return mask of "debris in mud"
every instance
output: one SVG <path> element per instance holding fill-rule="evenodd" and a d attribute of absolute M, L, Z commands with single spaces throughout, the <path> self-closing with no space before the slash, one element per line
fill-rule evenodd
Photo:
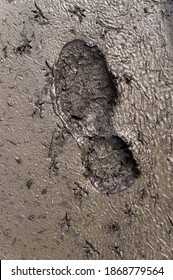
<path fill-rule="evenodd" d="M 84 197 L 87 197 L 88 195 L 88 191 L 78 183 L 76 182 L 74 182 L 74 186 L 75 185 L 73 189 L 75 198 L 80 200 Z"/>
<path fill-rule="evenodd" d="M 83 200 L 88 197 L 89 194 L 86 188 L 80 185 L 79 183 L 75 182 L 74 181 L 74 185 L 72 189 L 74 194 L 74 198 L 79 207 L 81 207 Z"/>
<path fill-rule="evenodd" d="M 59 169 L 59 163 L 56 157 L 56 155 L 55 155 L 51 157 L 51 162 L 49 168 L 55 175 L 58 175 Z"/>
<path fill-rule="evenodd" d="M 113 245 L 109 246 L 109 248 L 113 254 L 117 255 L 118 257 L 122 259 L 124 256 L 123 252 L 118 245 Z"/>
<path fill-rule="evenodd" d="M 144 13 L 148 13 L 148 8 L 146 7 L 144 7 Z"/>
<path fill-rule="evenodd" d="M 59 162 L 58 155 L 62 152 L 66 137 L 66 129 L 61 128 L 57 125 L 58 127 L 53 130 L 51 138 L 49 147 L 47 147 L 48 149 L 48 156 L 50 159 L 50 164 L 49 168 L 50 172 L 49 174 L 51 175 L 52 174 L 56 176 L 59 174 Z"/>
<path fill-rule="evenodd" d="M 30 189 L 31 189 L 31 188 L 33 184 L 33 180 L 32 179 L 28 179 L 26 183 L 27 188 Z"/>
<path fill-rule="evenodd" d="M 79 182 L 74 181 L 74 182 L 70 180 L 69 181 L 66 177 L 66 183 L 69 189 L 73 192 L 74 200 L 75 204 L 80 208 L 81 208 L 82 204 L 84 201 L 85 200 L 89 197 L 89 192 L 87 188 L 79 183 Z"/>
<path fill-rule="evenodd" d="M 35 22 L 36 20 L 40 25 L 44 25 L 49 23 L 48 19 L 44 14 L 41 9 L 37 4 L 36 2 L 34 3 L 36 10 L 32 10 L 32 12 L 34 15 Z"/>
<path fill-rule="evenodd" d="M 46 68 L 44 68 L 42 69 L 46 71 L 45 74 L 45 78 L 47 75 L 49 79 L 50 75 L 52 77 L 54 77 L 54 67 L 50 65 L 48 61 L 46 59 L 45 62 Z"/>
<path fill-rule="evenodd" d="M 41 192 L 43 195 L 47 193 L 47 188 L 44 188 Z"/>
<path fill-rule="evenodd" d="M 96 249 L 95 248 L 92 243 L 86 240 L 84 247 L 83 245 L 84 254 L 87 259 L 95 258 L 96 256 L 100 255 L 100 252 Z"/>
<path fill-rule="evenodd" d="M 5 46 L 2 50 L 5 60 L 7 57 L 7 46 Z"/>
<path fill-rule="evenodd" d="M 79 18 L 80 24 L 82 22 L 84 17 L 86 17 L 85 13 L 84 15 L 85 9 L 78 7 L 80 6 L 75 5 L 73 9 L 69 9 L 68 11 L 73 15 L 71 16 L 75 15 Z"/>
<path fill-rule="evenodd" d="M 64 217 L 60 223 L 61 230 L 66 231 L 66 232 L 70 230 L 69 229 L 71 226 L 71 220 L 67 212 L 66 213 Z"/>
<path fill-rule="evenodd" d="M 135 178 L 139 177 L 140 173 L 137 163 L 129 147 L 117 134 L 112 124 L 113 112 L 118 95 L 118 90 L 117 81 L 109 71 L 107 67 L 106 61 L 104 56 L 97 46 L 90 46 L 81 40 L 73 40 L 65 45 L 61 52 L 58 60 L 55 64 L 55 70 L 54 85 L 56 93 L 56 103 L 59 116 L 64 125 L 76 141 L 81 151 L 81 155 L 82 163 L 85 169 L 85 176 L 90 179 L 93 186 L 102 193 L 109 194 L 119 192 L 124 190 L 132 185 Z"/>
<path fill-rule="evenodd" d="M 35 104 L 35 107 L 33 111 L 31 116 L 33 117 L 38 116 L 41 118 L 43 118 L 43 106 L 45 102 L 43 101 L 41 96 L 38 96 L 37 101 L 36 99 L 34 106 Z"/>
<path fill-rule="evenodd" d="M 28 216 L 28 220 L 33 221 L 34 219 L 34 214 L 29 214 Z"/>
<path fill-rule="evenodd" d="M 53 158 L 57 156 L 57 154 L 61 152 L 64 145 L 64 144 L 66 137 L 66 133 L 65 129 L 59 127 L 55 129 L 54 128 L 52 135 L 49 147 L 48 157 Z"/>
<path fill-rule="evenodd" d="M 171 219 L 169 215 L 167 215 L 168 220 L 170 225 L 170 227 L 168 231 L 168 234 L 171 234 L 173 231 L 173 222 L 172 217 Z"/>
<path fill-rule="evenodd" d="M 126 220 L 128 225 L 131 227 L 132 225 L 133 219 L 135 216 L 135 211 L 136 213 L 135 209 L 134 211 L 132 207 L 127 204 L 129 203 L 125 203 L 125 207 L 124 211 L 123 211 L 126 216 Z"/>
<path fill-rule="evenodd" d="M 120 227 L 118 223 L 115 221 L 115 222 L 105 225 L 104 228 L 105 229 L 107 234 L 114 234 L 120 231 Z"/>
<path fill-rule="evenodd" d="M 54 138 L 56 131 L 56 129 L 54 129 L 52 135 L 49 147 L 48 150 L 49 148 L 48 157 L 51 157 L 52 155 L 53 150 L 54 146 Z"/>
<path fill-rule="evenodd" d="M 135 214 L 131 207 L 126 203 L 125 202 L 125 207 L 124 214 L 128 216 L 129 217 L 131 217 L 135 215 Z"/>
<path fill-rule="evenodd" d="M 26 39 L 24 41 L 24 43 L 23 43 L 17 47 L 13 49 L 15 50 L 13 51 L 17 54 L 18 52 L 21 56 L 23 53 L 30 53 L 30 51 L 32 48 L 31 43 L 30 45 L 31 41 L 32 40 Z"/>

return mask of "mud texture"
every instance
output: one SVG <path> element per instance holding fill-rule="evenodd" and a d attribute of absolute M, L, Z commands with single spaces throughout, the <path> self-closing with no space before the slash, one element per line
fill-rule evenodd
<path fill-rule="evenodd" d="M 85 175 L 88 177 L 95 188 L 105 194 L 115 193 L 123 190 L 130 186 L 135 178 L 140 174 L 136 162 L 126 143 L 121 138 L 117 136 L 112 121 L 113 113 L 113 109 L 116 103 L 118 92 L 116 81 L 108 70 L 105 58 L 97 46 L 90 47 L 82 40 L 74 40 L 64 46 L 60 54 L 58 61 L 55 65 L 55 85 L 56 103 L 59 116 L 66 127 L 77 142 L 81 150 L 83 167 L 85 167 Z"/>
<path fill-rule="evenodd" d="M 94 187 L 103 193 L 108 194 L 119 192 L 124 190 L 133 184 L 134 179 L 138 177 L 140 173 L 138 169 L 136 161 L 133 157 L 132 152 L 128 148 L 126 144 L 122 139 L 117 136 L 113 136 L 108 139 L 105 138 L 87 139 L 81 149 L 82 157 L 82 162 L 86 170 L 85 175 L 90 178 L 90 180 Z"/>
<path fill-rule="evenodd" d="M 172 125 L 173 121 L 172 108 L 173 76 L 173 0 L 98 0 L 66 0 L 0 0 L 0 7 L 0 259 L 7 259 L 125 259 L 173 259 L 173 148 Z M 92 121 L 93 126 L 89 126 L 89 120 L 75 119 L 76 108 L 71 107 L 63 95 L 63 101 L 74 114 L 73 119 L 66 109 L 59 114 L 56 104 L 55 75 L 57 63 L 65 44 L 75 40 L 84 41 L 88 47 L 88 51 L 95 51 L 101 58 L 102 69 L 104 56 L 106 58 L 108 73 L 103 75 L 101 70 L 95 83 L 98 89 L 100 76 L 106 76 L 110 82 L 106 88 L 110 88 L 110 103 L 101 99 L 105 104 L 105 115 L 100 124 Z M 126 156 L 122 168 L 129 174 L 128 179 L 134 183 L 123 191 L 112 194 L 104 195 L 93 186 L 96 181 L 101 179 L 100 170 L 104 170 L 111 175 L 113 171 L 109 168 L 115 160 L 119 163 L 122 159 L 121 150 L 136 160 L 141 174 L 135 180 Z M 103 160 L 102 153 L 108 155 L 111 150 L 111 156 Z M 116 150 L 111 147 L 114 140 L 116 144 Z M 99 103 L 97 109 L 101 110 L 103 106 Z M 87 144 L 82 149 L 82 140 Z M 91 156 L 95 157 L 99 158 L 93 162 Z M 67 128 L 67 121 L 73 130 Z M 101 121 L 101 111 L 98 115 Z M 63 112 L 66 118 L 62 120 Z M 99 88 L 96 92 L 101 95 Z M 96 106 L 94 99 L 92 106 Z M 94 82 L 92 78 L 91 89 Z M 86 131 L 86 126 L 91 128 Z M 121 177 L 122 181 L 127 177 Z"/>
<path fill-rule="evenodd" d="M 117 89 L 114 85 L 110 74 L 107 69 L 106 62 L 100 50 L 95 46 L 90 48 L 83 40 L 74 40 L 66 44 L 61 51 L 57 64 L 55 64 L 55 88 L 57 96 L 57 103 L 60 116 L 62 115 L 67 127 L 69 127 L 75 137 L 78 141 L 78 144 L 81 145 L 85 137 L 101 137 L 110 138 L 113 132 L 112 120 L 113 112 L 113 105 L 116 101 L 117 95 Z"/>

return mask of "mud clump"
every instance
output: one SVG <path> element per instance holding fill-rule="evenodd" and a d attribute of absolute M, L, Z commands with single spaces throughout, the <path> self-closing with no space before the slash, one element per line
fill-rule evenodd
<path fill-rule="evenodd" d="M 107 67 L 106 61 L 102 53 L 97 46 L 90 46 L 81 40 L 73 40 L 65 45 L 62 50 L 55 66 L 55 73 L 54 82 L 56 107 L 59 115 L 64 125 L 69 131 L 76 141 L 81 150 L 81 155 L 82 163 L 85 169 L 85 174 L 95 188 L 103 193 L 109 194 L 121 191 L 132 185 L 135 178 L 139 176 L 139 172 L 136 161 L 127 145 L 117 134 L 112 124 L 113 108 L 116 104 L 118 93 L 116 80 L 110 72 Z"/>

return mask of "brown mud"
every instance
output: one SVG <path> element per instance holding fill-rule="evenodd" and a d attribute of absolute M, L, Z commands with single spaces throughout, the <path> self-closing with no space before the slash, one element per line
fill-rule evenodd
<path fill-rule="evenodd" d="M 121 191 L 132 185 L 134 179 L 138 177 L 140 173 L 137 167 L 137 163 L 127 145 L 117 134 L 112 122 L 113 114 L 113 108 L 115 107 L 118 94 L 117 84 L 113 76 L 108 70 L 104 56 L 97 46 L 90 47 L 82 40 L 74 40 L 64 45 L 54 69 L 55 75 L 54 79 L 56 83 L 52 86 L 55 88 L 55 103 L 53 108 L 57 105 L 58 114 L 66 128 L 77 142 L 82 154 L 82 163 L 85 168 L 85 176 L 89 178 L 93 186 L 102 193 L 109 194 Z"/>
<path fill-rule="evenodd" d="M 0 0 L 0 211 L 0 259 L 173 259 L 173 204 L 172 169 L 173 165 L 172 140 L 173 44 L 173 1 L 165 0 L 130 0 L 107 1 L 45 0 Z M 108 125 L 111 140 L 113 127 L 117 135 L 132 153 L 139 166 L 141 176 L 135 179 L 130 187 L 121 192 L 109 195 L 105 195 L 97 191 L 90 179 L 84 173 L 89 172 L 87 164 L 90 163 L 93 172 L 92 160 L 87 153 L 82 153 L 78 144 L 52 109 L 55 91 L 51 86 L 51 81 L 47 82 L 53 65 L 55 65 L 65 44 L 74 40 L 84 40 L 88 46 L 98 46 L 106 59 L 108 71 L 115 77 L 118 93 L 115 104 L 110 107 L 112 125 Z M 101 156 L 96 144 L 99 140 L 91 139 L 89 145 L 93 147 L 92 154 Z M 114 154 L 102 163 L 106 169 L 112 163 Z M 102 144 L 104 155 L 111 148 L 107 141 Z M 106 115 L 103 122 L 107 123 L 110 115 Z M 48 91 L 53 95 L 51 100 Z M 103 136 L 103 131 L 98 137 Z M 119 154 L 119 149 L 114 153 Z"/>

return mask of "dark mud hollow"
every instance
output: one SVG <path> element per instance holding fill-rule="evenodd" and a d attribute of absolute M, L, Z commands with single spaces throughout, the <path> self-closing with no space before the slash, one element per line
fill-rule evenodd
<path fill-rule="evenodd" d="M 108 70 L 105 58 L 100 50 L 95 46 L 91 47 L 81 40 L 75 40 L 68 43 L 63 47 L 58 60 L 55 66 L 55 79 L 56 106 L 60 117 L 66 127 L 77 142 L 81 150 L 82 163 L 85 168 L 85 174 L 90 180 L 93 186 L 97 189 L 106 194 L 119 192 L 132 185 L 134 179 L 139 176 L 139 172 L 136 161 L 127 145 L 117 134 L 112 124 L 113 108 L 116 104 L 117 97 L 118 93 L 116 80 Z"/>

